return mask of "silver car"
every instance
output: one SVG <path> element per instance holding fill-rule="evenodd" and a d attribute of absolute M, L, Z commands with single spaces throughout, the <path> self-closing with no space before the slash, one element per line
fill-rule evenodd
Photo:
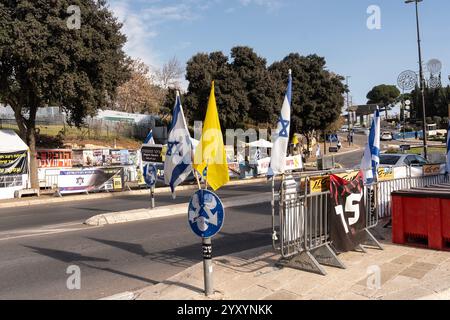
<path fill-rule="evenodd" d="M 385 166 L 402 166 L 406 165 L 413 166 L 421 166 L 429 163 L 428 162 L 427 160 L 421 156 L 414 154 L 381 154 L 380 157 L 380 165 Z"/>

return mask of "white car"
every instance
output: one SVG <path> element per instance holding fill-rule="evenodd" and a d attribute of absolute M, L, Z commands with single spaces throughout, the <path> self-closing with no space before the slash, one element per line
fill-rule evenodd
<path fill-rule="evenodd" d="M 429 163 L 428 162 L 427 160 L 421 156 L 413 154 L 381 154 L 380 157 L 380 165 L 383 166 L 402 166 L 406 165 L 411 166 L 421 166 Z"/>
<path fill-rule="evenodd" d="M 392 133 L 388 132 L 383 132 L 381 135 L 381 140 L 384 141 L 389 141 L 393 140 L 393 138 Z"/>

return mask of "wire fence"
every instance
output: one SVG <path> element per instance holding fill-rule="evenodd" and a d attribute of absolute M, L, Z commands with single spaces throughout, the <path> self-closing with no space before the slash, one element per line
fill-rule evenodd
<path fill-rule="evenodd" d="M 123 137 L 124 138 L 132 138 L 142 140 L 146 137 L 150 129 L 155 129 L 155 121 L 150 121 L 137 123 L 133 123 L 128 121 L 116 121 L 90 118 L 86 119 L 84 124 L 80 127 L 69 126 L 63 117 L 55 116 L 55 117 L 44 119 L 40 119 L 36 121 L 36 130 L 39 135 L 55 136 L 62 135 L 65 137 L 70 137 L 78 139 L 106 139 Z M 19 130 L 15 119 L 0 117 L 0 129 L 4 129 Z"/>

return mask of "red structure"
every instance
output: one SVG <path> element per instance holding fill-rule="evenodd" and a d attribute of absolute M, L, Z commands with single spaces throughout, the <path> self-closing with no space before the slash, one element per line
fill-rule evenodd
<path fill-rule="evenodd" d="M 393 242 L 399 244 L 407 244 L 411 245 L 418 244 L 426 245 L 429 249 L 444 250 L 450 250 L 450 185 L 443 185 L 441 186 L 434 186 L 429 188 L 400 191 L 392 193 L 393 215 L 392 225 L 393 237 Z"/>

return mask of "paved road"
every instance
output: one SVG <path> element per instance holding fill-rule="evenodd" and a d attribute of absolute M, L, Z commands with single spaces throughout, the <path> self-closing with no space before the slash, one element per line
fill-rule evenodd
<path fill-rule="evenodd" d="M 144 287 L 165 280 L 201 260 L 201 247 L 199 239 L 194 236 L 187 225 L 186 217 L 175 217 L 104 227 L 88 227 L 81 224 L 84 219 L 100 212 L 148 207 L 148 198 L 139 196 L 104 200 L 97 200 L 6 210 L 0 211 L 0 224 L 3 231 L 0 234 L 0 251 L 2 255 L 0 262 L 0 299 L 94 299 Z M 214 255 L 219 256 L 271 244 L 271 211 L 269 202 L 256 205 L 228 209 L 224 229 L 214 241 Z M 219 192 L 224 198 L 247 194 L 257 194 L 271 190 L 267 184 L 230 187 L 225 188 Z M 68 290 L 66 286 L 67 277 L 66 270 L 71 264 L 81 267 L 82 290 Z M 60 228 L 62 233 L 42 234 L 42 229 Z M 169 195 L 159 196 L 159 203 L 173 203 Z M 180 193 L 177 202 L 186 202 L 189 192 Z M 23 229 L 6 231 L 11 227 Z M 18 236 L 7 240 L 6 236 Z M 51 227 L 41 227 L 50 223 Z M 23 230 L 24 226 L 31 229 Z"/>
<path fill-rule="evenodd" d="M 0 240 L 6 231 L 22 229 L 30 229 L 53 225 L 72 225 L 83 222 L 88 218 L 98 214 L 145 208 L 149 208 L 149 196 L 145 195 L 138 196 L 125 196 L 107 199 L 89 200 L 79 201 L 75 202 L 71 201 L 57 204 L 41 205 L 37 206 L 0 209 Z M 217 193 L 224 198 L 228 198 L 247 194 L 249 192 L 261 193 L 270 191 L 270 184 L 259 184 L 261 185 L 249 184 L 251 185 L 231 186 L 222 189 Z M 161 206 L 180 203 L 187 203 L 192 193 L 192 191 L 177 192 L 177 197 L 174 201 L 169 193 L 159 194 L 156 195 L 156 205 Z"/>
<path fill-rule="evenodd" d="M 0 299 L 95 299 L 123 292 L 137 289 L 163 281 L 201 260 L 201 249 L 200 240 L 192 234 L 187 225 L 186 217 L 175 217 L 103 227 L 89 227 L 82 225 L 83 221 L 94 214 L 149 207 L 148 196 L 124 196 L 116 199 L 104 199 L 7 209 L 0 209 L 0 251 L 2 255 L 0 262 Z M 271 208 L 269 202 L 254 205 L 232 208 L 227 210 L 225 225 L 220 235 L 214 239 L 214 256 L 220 256 L 271 244 Z M 260 193 L 270 191 L 270 184 L 251 184 L 251 185 L 226 187 L 218 193 L 224 198 Z M 65 270 L 72 265 L 80 266 L 81 270 L 81 290 L 68 290 L 66 286 L 68 275 Z M 169 194 L 159 195 L 157 201 L 159 205 L 187 202 L 188 198 L 192 191 L 179 193 L 174 203 Z M 356 164 L 360 161 L 360 156 L 352 154 L 342 155 L 342 162 Z"/>

